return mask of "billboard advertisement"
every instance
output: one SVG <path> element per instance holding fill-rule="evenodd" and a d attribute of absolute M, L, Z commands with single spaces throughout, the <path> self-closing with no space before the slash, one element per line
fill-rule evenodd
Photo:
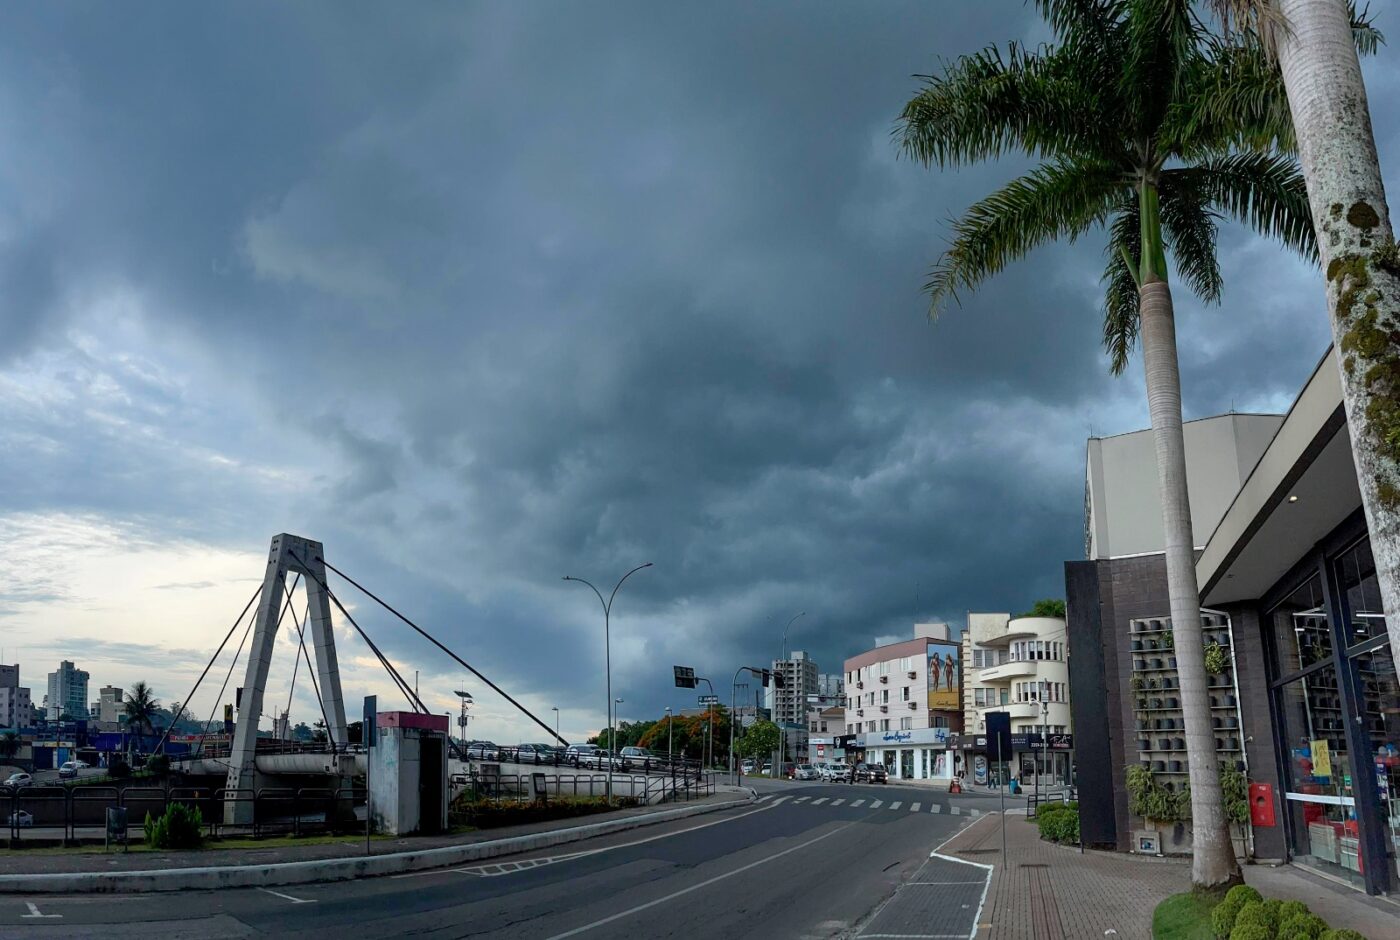
<path fill-rule="evenodd" d="M 927 649 L 928 709 L 960 711 L 962 707 L 960 690 L 961 680 L 960 646 L 950 643 L 929 642 Z"/>

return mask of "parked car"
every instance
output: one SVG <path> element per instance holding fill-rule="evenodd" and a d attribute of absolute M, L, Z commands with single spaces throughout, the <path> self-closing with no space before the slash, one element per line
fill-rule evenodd
<path fill-rule="evenodd" d="M 852 769 L 850 765 L 840 762 L 828 764 L 827 768 L 828 774 L 827 778 L 833 782 L 846 782 L 850 781 L 852 774 Z"/>
<path fill-rule="evenodd" d="M 858 763 L 855 768 L 853 775 L 853 782 L 862 782 L 888 784 L 888 776 L 886 768 L 881 764 Z"/>
<path fill-rule="evenodd" d="M 541 743 L 529 743 L 520 745 L 517 749 L 517 759 L 518 763 L 552 764 L 560 762 L 562 758 L 555 748 L 549 745 Z"/>
<path fill-rule="evenodd" d="M 628 770 L 654 768 L 658 767 L 664 762 L 646 748 L 631 746 L 622 748 L 619 755 L 622 769 Z"/>
<path fill-rule="evenodd" d="M 599 749 L 597 745 L 589 744 L 571 744 L 564 751 L 564 762 L 576 767 L 597 766 Z"/>
<path fill-rule="evenodd" d="M 76 778 L 78 774 L 78 764 L 74 761 L 68 761 L 60 765 L 58 772 L 60 779 Z"/>
<path fill-rule="evenodd" d="M 10 775 L 3 783 L 3 787 L 11 790 L 15 790 L 33 785 L 33 778 L 29 773 L 23 772 L 17 772 Z"/>
<path fill-rule="evenodd" d="M 742 774 L 751 775 L 755 773 L 756 767 L 755 761 L 751 759 L 744 759 L 741 763 L 740 768 Z"/>
<path fill-rule="evenodd" d="M 11 814 L 8 818 L 8 825 L 12 828 L 33 828 L 33 816 L 29 812 L 21 810 Z"/>
<path fill-rule="evenodd" d="M 761 773 L 766 776 L 771 776 L 772 772 L 772 766 L 771 762 L 765 762 L 762 766 Z"/>
<path fill-rule="evenodd" d="M 798 780 L 818 780 L 821 776 L 816 767 L 810 764 L 800 764 L 795 770 L 794 778 Z"/>
<path fill-rule="evenodd" d="M 479 740 L 470 742 L 465 747 L 466 754 L 469 759 L 489 761 L 498 761 L 502 758 L 499 746 L 489 741 Z"/>

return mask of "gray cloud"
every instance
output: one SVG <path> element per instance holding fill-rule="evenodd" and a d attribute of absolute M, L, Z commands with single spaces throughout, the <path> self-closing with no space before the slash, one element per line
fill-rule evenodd
<path fill-rule="evenodd" d="M 25 133 L 0 133 L 0 393 L 0 513 L 86 512 L 121 519 L 156 541 L 172 536 L 258 550 L 274 531 L 321 537 L 330 556 L 508 686 L 581 711 L 601 695 L 601 619 L 590 593 L 558 580 L 565 573 L 606 581 L 642 560 L 656 563 L 623 588 L 614 622 L 614 680 L 639 712 L 669 703 L 668 666 L 685 661 L 719 677 L 773 655 L 790 612 L 808 610 L 794 639 L 833 672 L 844 657 L 927 616 L 958 620 L 967 608 L 1013 609 L 1062 590 L 1060 561 L 1081 552 L 1082 439 L 1144 425 L 1140 373 L 1111 380 L 1097 345 L 1102 261 L 1095 239 L 1040 251 L 930 326 L 918 285 L 948 236 L 944 220 L 1023 167 L 1016 161 L 940 175 L 895 158 L 887 133 L 918 72 L 992 41 L 1044 38 L 1032 8 L 1012 3 L 843 6 L 478 4 L 413 12 L 367 5 L 3 9 L 0 13 L 0 107 Z M 1285 406 L 1327 341 L 1319 276 L 1233 229 L 1221 240 L 1228 290 L 1220 311 L 1181 301 L 1187 413 Z M 367 607 L 363 622 L 403 662 L 431 661 L 423 643 Z M 1394 96 L 1371 100 L 1385 158 L 1396 140 Z M 1370 63 L 1375 82 L 1392 87 L 1394 69 Z"/>

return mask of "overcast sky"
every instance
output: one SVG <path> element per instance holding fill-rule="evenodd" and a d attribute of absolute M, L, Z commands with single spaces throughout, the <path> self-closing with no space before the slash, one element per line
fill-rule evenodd
<path fill-rule="evenodd" d="M 538 712 L 574 737 L 603 723 L 602 614 L 595 597 L 566 573 L 609 587 L 629 567 L 653 561 L 620 591 L 612 624 L 613 690 L 627 719 L 694 702 L 671 686 L 671 665 L 692 664 L 727 699 L 733 669 L 776 656 L 783 623 L 802 610 L 790 640 L 830 672 L 880 638 L 906 637 L 917 619 L 962 622 L 968 609 L 1014 611 L 1063 592 L 1063 560 L 1082 557 L 1084 439 L 1147 425 L 1140 367 L 1115 380 L 1099 347 L 1101 237 L 1039 251 L 931 326 L 919 287 L 947 236 L 947 219 L 1025 166 L 1017 161 L 940 174 L 898 158 L 889 133 L 919 74 L 991 42 L 1046 38 L 1022 0 L 926 3 L 44 4 L 0 7 L 0 646 L 37 694 L 61 656 L 76 660 L 97 685 L 149 680 L 163 700 L 182 699 L 260 578 L 270 536 L 284 530 L 324 541 L 327 558 L 397 605 Z M 1225 303 L 1206 310 L 1178 291 L 1186 416 L 1285 409 L 1327 344 L 1322 277 L 1273 246 L 1231 230 L 1221 240 Z M 336 581 L 332 585 L 437 711 L 454 709 L 456 687 L 478 695 L 479 734 L 505 741 L 539 738 L 506 704 Z M 1366 67 L 1383 165 L 1400 166 L 1400 78 L 1389 50 Z M 377 690 L 383 708 L 403 706 L 356 636 L 340 631 L 347 702 Z M 295 645 L 284 638 L 268 697 L 286 699 Z M 1372 3 L 1384 30 L 1399 33 L 1393 2 Z M 314 718 L 315 700 L 298 684 L 294 718 Z M 194 700 L 209 713 L 218 682 Z"/>

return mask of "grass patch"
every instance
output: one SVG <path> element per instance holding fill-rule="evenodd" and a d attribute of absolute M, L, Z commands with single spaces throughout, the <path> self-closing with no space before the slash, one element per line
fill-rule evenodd
<path fill-rule="evenodd" d="M 1217 896 L 1192 891 L 1174 895 L 1161 902 L 1153 913 L 1152 940 L 1214 940 L 1215 935 L 1211 923 L 1211 911 L 1219 900 Z"/>
<path fill-rule="evenodd" d="M 350 835 L 285 836 L 256 839 L 244 837 L 222 839 L 208 838 L 200 849 L 178 850 L 193 852 L 213 850 L 250 850 L 322 845 L 342 843 L 364 845 L 364 834 Z M 123 850 L 117 845 L 105 850 L 101 842 L 67 847 L 49 846 L 15 849 L 0 848 L 0 858 L 8 856 L 21 856 L 25 857 L 45 855 L 56 856 L 118 854 Z M 133 854 L 144 853 L 168 854 L 175 850 L 151 848 L 139 840 L 130 842 L 129 852 Z M 385 834 L 372 834 L 371 842 L 394 841 L 409 837 Z"/>

